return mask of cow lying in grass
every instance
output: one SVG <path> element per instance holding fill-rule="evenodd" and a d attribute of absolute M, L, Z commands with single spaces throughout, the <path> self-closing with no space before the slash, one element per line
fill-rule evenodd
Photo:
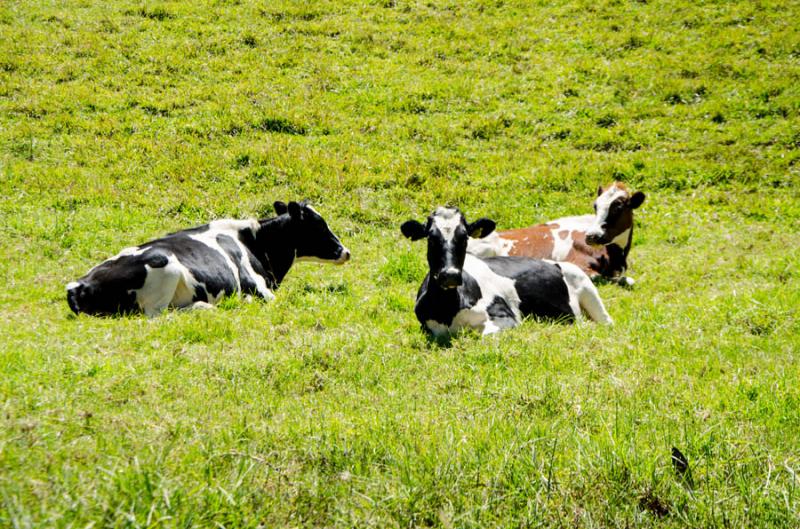
<path fill-rule="evenodd" d="M 445 336 L 465 328 L 475 328 L 487 334 L 515 326 L 526 316 L 571 320 L 580 319 L 583 310 L 592 320 L 608 324 L 613 323 L 605 309 L 595 286 L 586 274 L 575 265 L 520 257 L 500 257 L 480 258 L 467 254 L 468 237 L 480 238 L 490 234 L 495 228 L 495 223 L 488 219 L 480 219 L 470 224 L 457 208 L 440 207 L 429 216 L 425 224 L 410 219 L 401 226 L 402 233 L 412 240 L 427 239 L 429 272 L 417 294 L 415 313 L 424 329 L 437 336 Z"/>
<path fill-rule="evenodd" d="M 599 186 L 594 206 L 596 214 L 561 218 L 546 223 L 525 228 L 496 232 L 487 238 L 470 240 L 467 252 L 480 257 L 515 255 L 573 263 L 581 267 L 593 280 L 606 279 L 624 286 L 633 286 L 634 280 L 624 275 L 627 268 L 627 257 L 631 247 L 633 228 L 633 211 L 643 203 L 645 196 L 642 192 L 631 193 L 623 183 L 615 182 L 605 188 Z"/>
<path fill-rule="evenodd" d="M 307 202 L 275 202 L 276 217 L 263 220 L 217 220 L 204 225 L 170 234 L 162 238 L 125 250 L 91 269 L 84 277 L 67 285 L 67 298 L 70 308 L 77 314 L 107 315 L 141 311 L 150 317 L 169 307 L 184 308 L 203 308 L 212 306 L 225 296 L 240 293 L 269 300 L 275 298 L 272 291 L 278 287 L 295 261 L 312 261 L 342 264 L 349 260 L 350 253 L 330 230 L 322 217 Z"/>

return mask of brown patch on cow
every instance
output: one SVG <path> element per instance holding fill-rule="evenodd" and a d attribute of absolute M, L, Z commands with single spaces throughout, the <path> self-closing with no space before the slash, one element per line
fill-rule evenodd
<path fill-rule="evenodd" d="M 513 246 L 510 251 L 509 255 L 525 256 L 542 259 L 551 259 L 554 243 L 552 235 L 547 225 L 538 225 L 533 227 L 498 232 L 500 237 L 514 242 Z"/>
<path fill-rule="evenodd" d="M 552 234 L 552 230 L 558 227 L 557 223 L 536 225 L 526 228 L 498 232 L 500 237 L 515 242 L 508 255 L 521 256 L 542 259 L 553 259 L 554 241 Z M 591 277 L 598 275 L 609 262 L 606 247 L 601 247 L 596 248 L 588 245 L 585 241 L 585 233 L 581 231 L 572 231 L 573 244 L 564 260 L 576 264 Z M 557 234 L 564 240 L 571 230 L 562 230 Z"/>

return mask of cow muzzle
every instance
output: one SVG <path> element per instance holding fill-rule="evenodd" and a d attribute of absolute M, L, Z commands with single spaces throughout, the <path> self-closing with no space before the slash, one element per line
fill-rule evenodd
<path fill-rule="evenodd" d="M 335 264 L 343 264 L 350 260 L 351 256 L 351 251 L 350 253 L 349 249 L 343 247 L 340 253 L 340 254 L 339 258 L 335 260 Z"/>
<path fill-rule="evenodd" d="M 603 231 L 587 231 L 585 238 L 587 244 L 597 247 L 606 245 L 609 241 L 606 235 Z"/>
<path fill-rule="evenodd" d="M 72 282 L 67 285 L 67 301 L 70 308 L 75 314 L 79 314 L 80 310 L 79 300 L 80 300 L 84 285 L 76 282 Z"/>
<path fill-rule="evenodd" d="M 451 289 L 456 288 L 463 283 L 461 271 L 454 268 L 450 268 L 441 272 L 434 277 L 434 278 L 441 289 Z"/>

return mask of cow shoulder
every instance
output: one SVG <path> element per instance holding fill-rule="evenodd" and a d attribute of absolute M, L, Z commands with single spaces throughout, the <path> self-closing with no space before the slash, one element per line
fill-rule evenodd
<path fill-rule="evenodd" d="M 505 257 L 497 257 L 482 259 L 467 254 L 464 266 L 465 277 L 469 276 L 474 279 L 479 291 L 479 301 L 483 302 L 484 310 L 496 296 L 506 299 L 510 306 L 516 308 L 519 304 L 519 298 L 512 273 L 504 273 L 502 263 L 518 261 L 523 258 Z"/>

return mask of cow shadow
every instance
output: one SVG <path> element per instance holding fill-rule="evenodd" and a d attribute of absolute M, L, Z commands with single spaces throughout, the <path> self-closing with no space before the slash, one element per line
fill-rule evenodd
<path fill-rule="evenodd" d="M 438 336 L 428 331 L 423 327 L 422 329 L 425 336 L 427 346 L 430 348 L 447 349 L 451 348 L 453 345 L 453 335 L 449 334 L 442 336 Z"/>

